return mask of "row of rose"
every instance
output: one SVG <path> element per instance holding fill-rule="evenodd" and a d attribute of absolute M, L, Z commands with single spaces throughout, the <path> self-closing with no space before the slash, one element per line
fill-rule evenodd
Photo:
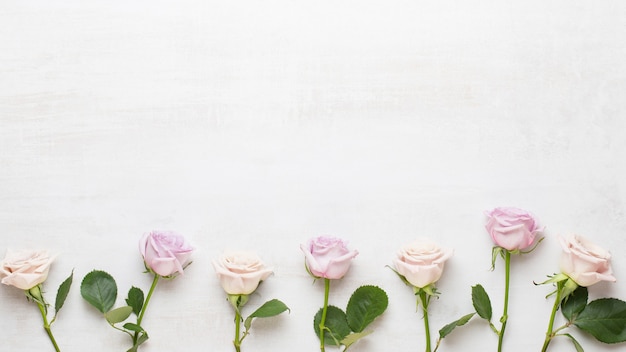
<path fill-rule="evenodd" d="M 155 278 L 146 298 L 141 290 L 135 287 L 131 288 L 125 306 L 113 309 L 117 291 L 113 278 L 101 271 L 92 271 L 81 282 L 81 295 L 102 313 L 111 326 L 128 334 L 132 340 L 131 351 L 136 351 L 148 338 L 148 333 L 140 326 L 149 301 L 160 278 L 175 278 L 190 262 L 193 249 L 183 237 L 173 232 L 151 232 L 140 239 L 140 251 L 147 269 Z M 325 283 L 324 305 L 316 315 L 315 331 L 320 339 L 320 348 L 323 352 L 326 344 L 344 345 L 344 351 L 364 335 L 363 328 L 385 310 L 387 297 L 383 290 L 370 286 L 361 287 L 351 299 L 346 312 L 338 312 L 328 305 L 330 281 L 342 278 L 348 270 L 357 251 L 348 249 L 345 242 L 339 238 L 320 236 L 301 246 L 305 256 L 307 270 L 315 279 L 323 279 Z M 472 288 L 472 299 L 476 312 L 466 315 L 442 328 L 435 351 L 443 338 L 455 328 L 465 324 L 476 314 L 487 321 L 499 337 L 498 350 L 502 351 L 502 343 L 508 315 L 508 289 L 511 254 L 529 253 L 541 240 L 537 236 L 541 229 L 532 215 L 517 208 L 497 208 L 487 213 L 486 228 L 494 242 L 493 265 L 499 255 L 505 260 L 505 305 L 499 330 L 491 322 L 491 309 L 488 296 L 480 284 Z M 235 311 L 235 337 L 233 341 L 236 351 L 240 350 L 241 342 L 248 335 L 252 319 L 271 317 L 288 310 L 287 306 L 279 300 L 269 300 L 245 319 L 241 317 L 241 309 L 247 303 L 249 295 L 273 272 L 252 252 L 228 252 L 213 262 L 218 278 Z M 580 236 L 559 239 L 564 250 L 560 263 L 561 274 L 556 275 L 546 282 L 556 284 L 556 299 L 544 345 L 543 351 L 562 328 L 555 330 L 553 326 L 555 310 L 579 289 L 592 285 L 602 280 L 615 281 L 611 270 L 609 253 Z M 431 240 L 421 239 L 403 247 L 394 259 L 392 268 L 407 285 L 411 286 L 423 309 L 426 334 L 426 350 L 431 351 L 427 309 L 431 297 L 438 295 L 435 285 L 443 273 L 444 264 L 453 254 L 453 250 L 441 248 Z M 49 328 L 63 304 L 72 281 L 71 275 L 60 287 L 56 297 L 54 318 L 48 324 L 47 315 L 48 304 L 43 297 L 41 286 L 46 279 L 53 258 L 44 251 L 8 252 L 2 263 L 0 274 L 3 283 L 25 290 L 27 297 L 38 304 L 44 321 L 44 326 L 56 350 L 60 350 Z M 351 312 L 350 306 L 353 302 L 369 312 Z M 625 321 L 616 334 L 626 341 Z M 117 325 L 125 322 L 134 313 L 137 318 L 135 322 L 127 322 L 121 327 Z M 567 326 L 577 323 L 572 319 L 568 319 Z M 244 322 L 245 331 L 240 331 L 240 322 Z M 350 325 L 350 321 L 358 321 L 358 326 Z M 372 317 L 369 321 L 363 322 L 364 316 Z M 116 292 L 108 295 L 101 292 Z M 576 345 L 577 341 L 568 334 Z"/>

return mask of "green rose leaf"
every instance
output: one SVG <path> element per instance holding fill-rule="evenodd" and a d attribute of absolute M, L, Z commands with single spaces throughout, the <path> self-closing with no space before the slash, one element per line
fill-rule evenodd
<path fill-rule="evenodd" d="M 108 312 L 113 306 L 117 297 L 117 287 L 115 281 L 111 275 L 103 271 L 94 270 L 87 274 L 83 279 L 81 286 L 81 294 L 84 299 L 101 312 L 104 313 Z"/>
<path fill-rule="evenodd" d="M 272 317 L 280 314 L 290 309 L 281 301 L 277 299 L 274 299 L 266 302 L 249 316 L 245 319 L 244 325 L 245 329 L 249 331 L 253 318 L 261 318 Z"/>
<path fill-rule="evenodd" d="M 128 298 L 124 301 L 133 309 L 133 313 L 138 317 L 143 307 L 144 301 L 144 294 L 142 290 L 138 288 L 133 286 L 128 293 Z"/>
<path fill-rule="evenodd" d="M 339 345 L 342 340 L 351 333 L 351 331 L 346 319 L 346 315 L 340 308 L 328 305 L 325 325 L 326 329 L 324 332 L 325 344 L 335 345 Z M 314 330 L 317 336 L 320 337 L 320 330 L 319 326 L 321 319 L 323 309 L 320 309 L 316 314 L 314 318 Z"/>
<path fill-rule="evenodd" d="M 567 319 L 569 321 L 575 320 L 577 315 L 584 309 L 587 304 L 588 296 L 588 291 L 586 287 L 580 286 L 571 294 L 562 301 L 561 305 L 561 309 L 563 314 Z"/>
<path fill-rule="evenodd" d="M 626 302 L 613 298 L 604 298 L 590 302 L 578 315 L 572 323 L 581 329 L 589 333 L 598 340 L 605 343 L 616 343 L 626 341 Z"/>
<path fill-rule="evenodd" d="M 360 339 L 372 333 L 374 331 L 366 331 L 368 332 L 363 332 L 351 333 L 344 338 L 341 342 L 345 347 L 346 348 L 342 351 L 346 351 L 349 347 Z"/>
<path fill-rule="evenodd" d="M 563 336 L 569 337 L 574 345 L 577 352 L 584 352 L 584 350 L 577 340 L 571 335 L 569 334 L 564 334 Z"/>
<path fill-rule="evenodd" d="M 385 311 L 388 305 L 388 297 L 385 291 L 378 287 L 368 285 L 359 287 L 352 295 L 348 303 L 346 311 L 346 317 L 348 324 L 352 331 L 357 332 L 362 332 L 365 328 L 368 325 Z"/>
<path fill-rule="evenodd" d="M 132 323 L 127 323 L 123 325 L 124 328 L 130 331 L 138 332 L 139 333 L 144 332 L 144 329 L 140 326 L 136 324 Z"/>
<path fill-rule="evenodd" d="M 492 315 L 492 309 L 490 299 L 488 295 L 484 289 L 480 284 L 476 284 L 478 285 L 472 286 L 472 302 L 477 314 L 482 318 L 486 320 L 491 321 Z"/>
<path fill-rule="evenodd" d="M 109 311 L 106 313 L 104 315 L 106 319 L 110 324 L 114 324 L 119 323 L 127 319 L 133 311 L 133 308 L 129 306 L 124 306 Z"/>
<path fill-rule="evenodd" d="M 55 301 L 55 316 L 61 308 L 62 308 L 67 297 L 73 280 L 73 270 L 72 272 L 68 278 L 62 282 L 58 289 Z"/>
<path fill-rule="evenodd" d="M 442 328 L 439 331 L 439 338 L 442 339 L 444 338 L 452 332 L 456 327 L 464 325 L 470 321 L 471 319 L 476 313 L 470 313 L 453 322 L 446 325 Z"/>

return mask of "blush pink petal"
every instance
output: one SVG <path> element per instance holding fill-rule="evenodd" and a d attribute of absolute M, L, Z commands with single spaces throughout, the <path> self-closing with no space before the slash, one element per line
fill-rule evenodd
<path fill-rule="evenodd" d="M 617 281 L 612 274 L 612 269 L 610 265 L 610 261 L 611 257 L 610 253 L 581 236 L 574 235 L 567 238 L 559 237 L 559 241 L 563 249 L 563 252 L 560 259 L 560 266 L 561 272 L 567 275 L 580 286 L 588 287 L 601 281 Z"/>
<path fill-rule="evenodd" d="M 261 281 L 265 280 L 272 274 L 272 270 L 266 267 L 257 255 L 251 252 L 240 251 L 236 252 L 229 252 L 225 253 L 217 260 L 211 261 L 221 285 L 225 292 L 231 295 L 248 295 L 255 291 Z"/>

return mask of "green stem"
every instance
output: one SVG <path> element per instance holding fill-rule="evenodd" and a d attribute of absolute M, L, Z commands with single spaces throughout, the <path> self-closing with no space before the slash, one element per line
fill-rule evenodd
<path fill-rule="evenodd" d="M 504 304 L 503 313 L 501 319 L 500 318 L 501 323 L 501 327 L 499 331 L 498 342 L 498 352 L 502 351 L 503 340 L 506 326 L 508 318 L 508 304 L 509 298 L 510 276 L 510 271 L 511 255 L 509 251 L 505 251 L 505 281 Z"/>
<path fill-rule="evenodd" d="M 142 307 L 142 309 L 137 320 L 137 326 L 141 326 L 142 321 L 148 306 L 149 302 L 154 291 L 156 287 L 160 277 L 158 274 L 154 274 L 154 278 L 145 301 Z M 139 336 L 139 332 L 135 332 L 134 336 L 133 337 L 133 344 L 135 345 L 137 342 Z"/>
<path fill-rule="evenodd" d="M 43 319 L 44 327 L 45 330 L 48 336 L 54 347 L 56 352 L 60 352 L 60 350 L 52 333 L 50 326 L 47 319 L 46 310 L 44 305 L 38 302 L 37 303 Z"/>
<path fill-rule="evenodd" d="M 558 284 L 557 282 L 557 287 L 555 301 L 551 314 L 547 331 L 546 332 L 546 337 L 541 351 L 546 352 L 551 340 L 554 336 L 555 332 L 553 332 L 554 321 L 561 299 L 563 285 L 560 281 Z"/>
<path fill-rule="evenodd" d="M 326 328 L 325 323 L 327 313 L 329 293 L 330 287 L 330 279 L 324 278 L 325 287 L 324 298 L 324 303 L 322 313 L 322 315 L 319 326 L 320 336 L 320 348 L 321 352 L 325 352 L 325 346 L 324 337 Z"/>
<path fill-rule="evenodd" d="M 240 352 L 241 341 L 240 336 L 240 327 L 241 319 L 242 321 L 241 315 L 238 309 L 236 309 L 235 312 L 235 335 L 233 343 L 236 351 Z"/>
<path fill-rule="evenodd" d="M 431 352 L 431 344 L 430 329 L 429 324 L 428 313 L 429 297 L 427 297 L 427 293 L 421 290 L 419 294 L 422 304 L 423 315 L 426 339 L 426 352 Z"/>

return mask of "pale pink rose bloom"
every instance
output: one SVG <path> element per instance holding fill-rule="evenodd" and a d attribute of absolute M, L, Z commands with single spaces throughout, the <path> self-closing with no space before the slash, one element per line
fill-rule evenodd
<path fill-rule="evenodd" d="M 488 219 L 485 226 L 493 241 L 496 245 L 510 251 L 523 250 L 531 246 L 534 242 L 538 233 L 542 230 L 538 226 L 533 216 L 529 213 L 521 209 L 510 207 L 498 207 L 486 213 Z"/>
<path fill-rule="evenodd" d="M 160 276 L 170 276 L 176 273 L 183 274 L 183 269 L 190 259 L 193 249 L 187 242 L 184 237 L 174 232 L 168 231 L 154 231 L 149 233 L 144 234 L 139 243 L 139 248 L 142 256 L 147 267 Z"/>
<path fill-rule="evenodd" d="M 442 249 L 434 242 L 428 239 L 419 239 L 411 243 L 402 247 L 393 261 L 396 271 L 406 279 L 409 283 L 418 288 L 422 288 L 434 283 L 439 280 L 443 272 L 445 261 L 451 257 L 453 253 L 453 249 Z"/>
<path fill-rule="evenodd" d="M 225 252 L 218 260 L 214 260 L 212 263 L 219 279 L 221 285 L 225 292 L 232 295 L 248 295 L 255 291 L 260 282 L 264 280 L 272 274 L 272 270 L 266 267 L 259 257 L 254 252 L 241 251 Z"/>
<path fill-rule="evenodd" d="M 587 287 L 601 281 L 608 281 L 615 282 L 616 278 L 612 274 L 612 269 L 610 263 L 611 256 L 609 252 L 579 235 L 574 235 L 567 238 L 559 237 L 560 243 L 563 249 L 563 253 L 560 260 L 560 270 L 581 286 Z"/>
<path fill-rule="evenodd" d="M 47 278 L 50 266 L 54 258 L 49 255 L 47 251 L 37 251 L 26 250 L 14 252 L 7 250 L 6 257 L 1 261 L 0 277 L 2 278 L 1 282 L 6 285 L 14 286 L 23 290 L 28 290 L 44 282 Z"/>
<path fill-rule="evenodd" d="M 306 266 L 312 275 L 319 278 L 336 279 L 342 278 L 347 272 L 351 264 L 352 259 L 358 255 L 358 251 L 354 250 L 351 251 L 347 249 L 347 244 L 343 240 L 333 237 L 323 236 L 310 239 L 306 245 L 303 244 L 300 246 L 305 255 Z"/>

